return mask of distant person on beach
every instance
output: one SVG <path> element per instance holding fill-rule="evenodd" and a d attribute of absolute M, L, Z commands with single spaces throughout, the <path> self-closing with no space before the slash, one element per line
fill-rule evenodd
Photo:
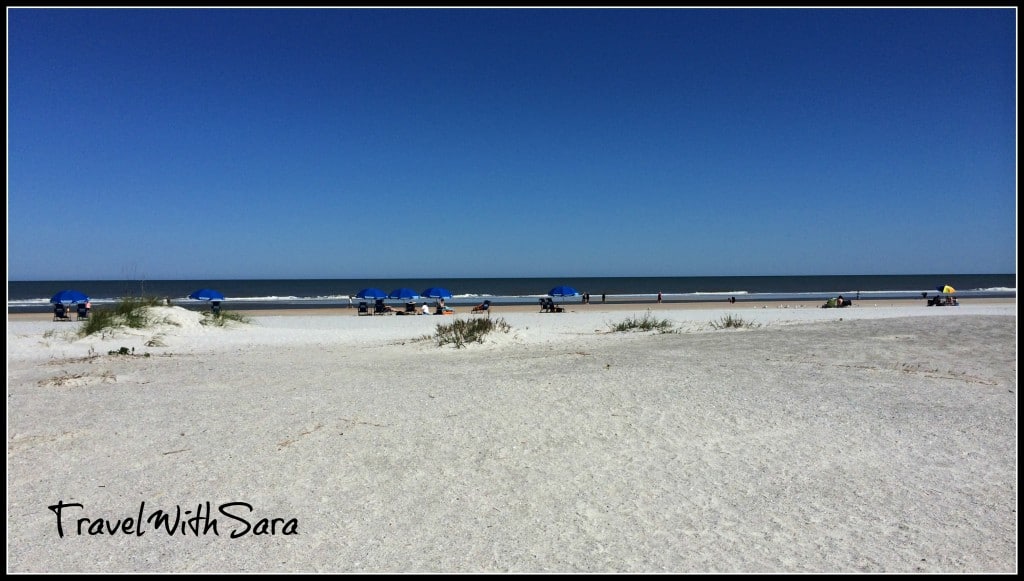
<path fill-rule="evenodd" d="M 736 300 L 735 297 L 731 297 L 727 300 L 729 300 L 730 304 L 735 304 Z"/>
<path fill-rule="evenodd" d="M 353 308 L 353 297 L 352 295 L 348 295 L 348 308 Z"/>
<path fill-rule="evenodd" d="M 422 314 L 425 315 L 430 315 L 430 309 L 426 301 L 422 305 Z"/>
<path fill-rule="evenodd" d="M 606 294 L 604 293 L 602 293 L 602 303 L 605 303 L 606 301 Z"/>
<path fill-rule="evenodd" d="M 663 296 L 661 291 L 660 290 L 657 296 L 657 303 L 662 303 Z"/>

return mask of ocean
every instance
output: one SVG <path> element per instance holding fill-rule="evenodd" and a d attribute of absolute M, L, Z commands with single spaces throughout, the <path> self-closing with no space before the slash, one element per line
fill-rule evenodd
<path fill-rule="evenodd" d="M 224 308 L 243 310 L 299 308 L 333 308 L 348 306 L 348 297 L 367 287 L 376 287 L 388 293 L 397 288 L 408 287 L 420 292 L 429 287 L 444 287 L 454 295 L 445 302 L 453 306 L 477 304 L 487 298 L 495 305 L 535 303 L 555 286 L 568 285 L 583 293 L 590 293 L 592 303 L 600 302 L 603 294 L 608 302 L 650 302 L 662 292 L 664 302 L 691 302 L 724 301 L 734 296 L 737 301 L 772 301 L 825 300 L 840 294 L 853 300 L 920 299 L 923 293 L 932 297 L 943 284 L 952 286 L 961 300 L 976 297 L 1016 297 L 1016 274 L 932 274 L 922 275 L 754 276 L 696 277 L 602 277 L 566 278 L 330 279 L 128 280 L 8 281 L 8 312 L 45 312 L 50 309 L 49 300 L 57 292 L 67 289 L 79 290 L 89 296 L 94 307 L 114 303 L 125 297 L 155 296 L 183 306 L 204 304 L 187 298 L 195 289 L 206 288 L 218 290 L 225 296 Z M 581 300 L 577 297 L 564 299 L 569 302 Z"/>

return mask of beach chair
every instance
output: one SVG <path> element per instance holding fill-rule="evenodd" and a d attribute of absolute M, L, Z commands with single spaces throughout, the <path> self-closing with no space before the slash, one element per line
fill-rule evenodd
<path fill-rule="evenodd" d="M 358 316 L 365 315 L 370 315 L 367 302 L 363 301 L 358 304 L 357 314 Z"/>
<path fill-rule="evenodd" d="M 415 302 L 411 301 L 406 303 L 404 312 L 408 314 L 417 314 L 417 307 Z"/>
<path fill-rule="evenodd" d="M 544 298 L 546 299 L 541 299 L 542 303 L 542 308 L 541 312 L 548 312 L 553 313 L 560 312 L 564 312 L 564 307 L 560 305 L 556 305 L 552 298 Z"/>
<path fill-rule="evenodd" d="M 88 319 L 88 310 L 83 302 L 77 305 L 77 316 L 76 320 L 83 320 Z"/>
<path fill-rule="evenodd" d="M 373 314 L 376 315 L 382 315 L 391 314 L 394 312 L 392 308 L 384 304 L 383 299 L 376 299 Z"/>
<path fill-rule="evenodd" d="M 471 310 L 471 314 L 482 314 L 486 313 L 489 317 L 490 311 L 489 309 L 490 305 L 490 300 L 486 300 L 481 304 L 476 306 Z"/>
<path fill-rule="evenodd" d="M 69 314 L 68 316 L 67 308 L 62 304 L 57 304 L 54 308 L 53 321 L 71 321 Z"/>
<path fill-rule="evenodd" d="M 221 306 L 219 301 L 211 301 L 211 311 L 214 316 L 219 316 L 221 312 Z"/>

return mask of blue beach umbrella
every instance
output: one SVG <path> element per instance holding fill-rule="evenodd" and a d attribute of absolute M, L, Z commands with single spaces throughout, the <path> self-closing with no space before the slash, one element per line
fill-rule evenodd
<path fill-rule="evenodd" d="M 431 287 L 425 290 L 420 294 L 424 297 L 429 298 L 443 298 L 448 299 L 452 298 L 452 293 L 448 289 L 441 287 Z"/>
<path fill-rule="evenodd" d="M 212 289 L 204 288 L 195 291 L 188 296 L 188 298 L 196 300 L 219 301 L 225 300 L 224 295 L 218 291 Z"/>
<path fill-rule="evenodd" d="M 421 296 L 410 288 L 403 287 L 393 290 L 390 294 L 389 292 L 388 298 L 391 299 L 410 300 L 419 298 Z"/>
<path fill-rule="evenodd" d="M 359 291 L 356 295 L 357 298 L 364 299 L 382 299 L 387 298 L 388 295 L 383 290 L 373 287 L 365 288 Z"/>
<path fill-rule="evenodd" d="M 562 285 L 564 286 L 557 286 L 551 289 L 548 294 L 553 297 L 557 296 L 560 297 L 572 296 L 576 296 L 580 294 L 574 287 L 568 286 Z"/>
<path fill-rule="evenodd" d="M 50 299 L 50 303 L 58 304 L 59 303 L 74 303 L 87 302 L 89 301 L 89 297 L 80 291 L 70 290 L 63 290 L 57 293 Z"/>
<path fill-rule="evenodd" d="M 576 289 L 570 286 L 558 286 L 551 289 L 548 294 L 551 296 L 558 296 L 562 297 L 569 296 L 575 296 L 580 294 Z"/>

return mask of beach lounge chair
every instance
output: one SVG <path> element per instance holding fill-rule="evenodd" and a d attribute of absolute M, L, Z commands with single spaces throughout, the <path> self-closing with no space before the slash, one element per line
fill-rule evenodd
<path fill-rule="evenodd" d="M 414 301 L 410 301 L 405 304 L 405 313 L 410 314 L 417 314 L 417 306 Z"/>
<path fill-rule="evenodd" d="M 362 315 L 370 315 L 368 307 L 368 303 L 364 301 L 358 304 L 357 315 L 361 316 Z"/>
<path fill-rule="evenodd" d="M 56 304 L 54 307 L 53 321 L 59 321 L 63 320 L 66 321 L 71 321 L 69 314 L 68 316 L 67 308 L 62 304 Z"/>
<path fill-rule="evenodd" d="M 540 312 L 548 312 L 549 309 L 547 300 L 549 299 L 545 298 L 539 298 L 540 308 Z"/>
<path fill-rule="evenodd" d="M 76 320 L 83 320 L 88 319 L 88 310 L 86 307 L 85 303 L 79 303 L 77 306 L 77 316 Z"/>
<path fill-rule="evenodd" d="M 211 311 L 213 315 L 218 316 L 220 315 L 221 310 L 221 306 L 219 301 L 212 301 L 211 304 Z"/>
<path fill-rule="evenodd" d="M 490 300 L 485 300 L 484 302 L 476 306 L 471 310 L 471 314 L 482 314 L 486 313 L 489 317 L 490 311 L 489 309 L 490 305 Z"/>
<path fill-rule="evenodd" d="M 384 304 L 383 299 L 377 299 L 376 298 L 373 315 L 380 315 L 393 314 L 394 310 L 389 306 Z"/>

